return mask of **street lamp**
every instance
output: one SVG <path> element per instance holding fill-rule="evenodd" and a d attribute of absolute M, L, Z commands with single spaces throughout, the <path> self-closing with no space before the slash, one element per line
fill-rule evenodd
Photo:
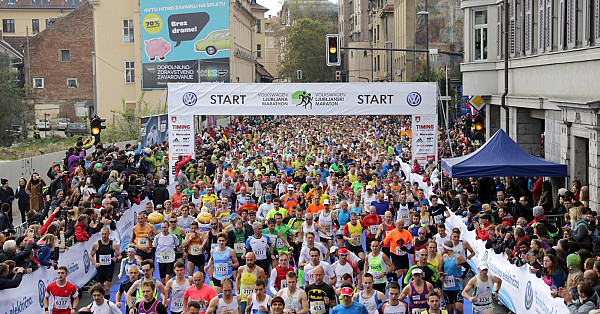
<path fill-rule="evenodd" d="M 429 69 L 430 65 L 429 56 L 429 50 L 428 31 L 428 18 L 429 12 L 427 11 L 419 11 L 416 15 L 425 16 L 426 28 L 426 48 L 427 52 L 426 59 L 426 67 L 427 65 L 426 72 L 427 80 L 429 83 Z M 425 10 L 427 10 L 427 0 L 425 2 Z"/>

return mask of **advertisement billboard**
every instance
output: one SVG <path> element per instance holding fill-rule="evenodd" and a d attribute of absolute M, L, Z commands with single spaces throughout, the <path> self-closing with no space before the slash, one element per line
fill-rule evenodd
<path fill-rule="evenodd" d="M 230 35 L 229 8 L 229 1 L 217 0 L 209 0 L 201 2 L 194 0 L 140 0 L 140 6 L 142 65 L 142 89 L 165 89 L 169 83 L 229 82 Z M 206 68 L 206 64 L 212 64 L 216 66 Z"/>
<path fill-rule="evenodd" d="M 141 130 L 140 130 L 142 146 L 147 147 L 154 145 L 157 145 L 167 140 L 168 140 L 168 114 L 160 115 L 140 118 L 141 126 Z"/>

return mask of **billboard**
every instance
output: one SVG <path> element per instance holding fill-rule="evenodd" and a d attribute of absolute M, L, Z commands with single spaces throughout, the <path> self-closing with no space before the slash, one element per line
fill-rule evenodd
<path fill-rule="evenodd" d="M 142 65 L 142 89 L 166 89 L 168 83 L 228 82 L 230 77 L 229 72 L 230 45 L 229 0 L 209 0 L 201 2 L 194 0 L 140 0 L 140 6 Z"/>
<path fill-rule="evenodd" d="M 168 140 L 168 114 L 164 114 L 160 115 L 140 118 L 141 126 L 141 130 L 140 130 L 142 146 L 148 147 L 152 145 L 157 145 L 167 140 Z"/>

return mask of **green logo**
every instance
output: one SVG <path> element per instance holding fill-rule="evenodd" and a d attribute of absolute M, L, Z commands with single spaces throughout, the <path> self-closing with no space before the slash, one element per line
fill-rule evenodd
<path fill-rule="evenodd" d="M 306 110 L 310 105 L 310 109 L 312 109 L 312 97 L 310 93 L 308 93 L 304 90 L 300 91 L 298 91 L 292 94 L 292 104 L 296 105 L 297 106 L 303 106 Z"/>

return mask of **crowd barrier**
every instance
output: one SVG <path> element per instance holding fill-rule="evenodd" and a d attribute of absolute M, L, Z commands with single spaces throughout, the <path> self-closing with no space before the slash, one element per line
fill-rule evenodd
<path fill-rule="evenodd" d="M 0 291 L 0 313 L 11 314 L 36 314 L 43 313 L 45 289 L 48 284 L 56 280 L 56 271 L 52 268 L 48 269 L 44 266 L 30 274 L 25 274 L 19 287 Z M 69 248 L 66 252 L 61 254 L 57 264 L 60 266 L 67 266 L 68 270 L 68 275 L 67 280 L 75 284 L 78 288 L 86 284 L 89 280 L 95 276 L 96 270 L 89 256 L 93 244 L 97 242 L 100 238 L 100 234 L 96 233 L 86 242 L 77 243 Z M 125 250 L 130 240 L 137 213 L 144 210 L 144 202 L 140 205 L 134 205 L 124 213 L 121 219 L 116 223 L 117 227 L 116 230 L 111 230 L 110 238 L 120 245 L 121 251 Z"/>

